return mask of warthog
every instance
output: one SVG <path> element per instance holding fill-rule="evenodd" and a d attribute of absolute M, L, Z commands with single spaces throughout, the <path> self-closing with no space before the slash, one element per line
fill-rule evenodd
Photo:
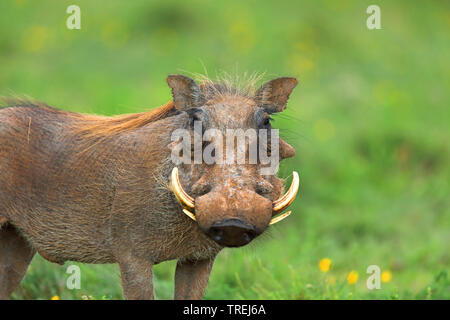
<path fill-rule="evenodd" d="M 68 260 L 89 263 L 119 263 L 124 294 L 127 299 L 152 299 L 154 295 L 152 279 L 152 265 L 177 258 L 175 281 L 175 299 L 199 299 L 203 296 L 215 256 L 225 247 L 236 247 L 244 245 L 260 234 L 270 225 L 286 217 L 290 212 L 282 213 L 292 202 L 298 190 L 298 175 L 294 172 L 291 187 L 282 197 L 282 182 L 274 175 L 261 175 L 260 170 L 261 164 L 236 164 L 174 163 L 172 155 L 180 141 L 172 139 L 172 133 L 179 128 L 192 132 L 194 121 L 200 121 L 203 128 L 216 128 L 219 135 L 227 129 L 271 129 L 270 114 L 282 111 L 285 107 L 290 94 L 298 81 L 294 78 L 279 78 L 269 81 L 257 90 L 241 90 L 234 88 L 228 83 L 203 80 L 200 85 L 190 78 L 180 75 L 169 75 L 167 81 L 172 90 L 173 101 L 149 112 L 109 117 L 81 114 L 55 109 L 44 104 L 20 100 L 5 100 L 0 116 L 0 298 L 7 299 L 22 279 L 31 260 L 36 252 L 49 261 L 61 264 Z M 278 145 L 280 159 L 291 157 L 295 154 L 295 149 L 280 139 Z"/>

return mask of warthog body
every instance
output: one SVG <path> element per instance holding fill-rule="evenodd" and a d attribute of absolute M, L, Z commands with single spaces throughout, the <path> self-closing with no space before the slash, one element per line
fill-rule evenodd
<path fill-rule="evenodd" d="M 23 277 L 29 263 L 36 252 L 49 261 L 61 264 L 68 260 L 89 263 L 119 263 L 125 297 L 131 299 L 153 299 L 152 266 L 163 261 L 178 259 L 175 281 L 175 298 L 202 298 L 215 256 L 225 245 L 218 243 L 205 230 L 215 222 L 235 213 L 223 207 L 211 208 L 219 201 L 210 197 L 220 191 L 216 187 L 218 178 L 210 176 L 214 166 L 184 165 L 180 166 L 180 180 L 185 189 L 195 197 L 199 204 L 208 200 L 206 205 L 196 210 L 197 223 L 184 214 L 169 185 L 171 172 L 175 165 L 171 162 L 172 131 L 181 128 L 189 128 L 192 120 L 192 108 L 203 106 L 219 107 L 216 103 L 219 98 L 223 109 L 238 104 L 245 111 L 241 116 L 253 112 L 251 108 L 261 108 L 262 101 L 234 94 L 226 95 L 226 91 L 212 95 L 209 86 L 196 87 L 190 92 L 193 81 L 183 76 L 173 76 L 168 80 L 173 91 L 174 101 L 152 111 L 138 114 L 109 117 L 80 114 L 60 110 L 41 104 L 22 101 L 12 101 L 0 111 L 0 298 L 7 299 Z M 262 179 L 271 187 L 262 196 L 254 192 L 255 185 L 248 186 L 248 180 L 239 194 L 251 194 L 247 199 L 267 201 L 268 206 L 281 195 L 281 183 L 275 176 Z M 246 220 L 261 229 L 266 228 L 272 214 L 270 209 L 260 207 L 261 211 L 267 212 L 260 222 L 251 217 Z M 293 148 L 282 143 L 281 157 L 293 156 Z M 221 181 L 228 181 L 230 176 L 221 168 Z M 243 173 L 238 177 L 234 174 L 233 182 L 239 185 L 242 176 L 250 174 Z M 208 180 L 208 188 L 199 187 L 199 181 Z M 241 198 L 230 195 L 228 200 L 240 202 Z M 293 86 L 285 91 L 284 104 Z M 251 205 L 241 204 L 244 209 Z"/>

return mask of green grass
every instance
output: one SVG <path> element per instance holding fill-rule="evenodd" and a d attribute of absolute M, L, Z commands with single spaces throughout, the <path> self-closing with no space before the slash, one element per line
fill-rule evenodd
<path fill-rule="evenodd" d="M 266 78 L 282 75 L 296 76 L 300 81 L 284 113 L 275 117 L 275 125 L 287 141 L 297 148 L 297 156 L 282 163 L 281 176 L 287 176 L 294 169 L 300 172 L 301 191 L 293 207 L 293 215 L 247 248 L 223 251 L 215 262 L 205 299 L 450 299 L 448 273 L 450 259 L 449 166 L 449 5 L 443 2 L 376 1 L 381 8 L 382 30 L 369 31 L 366 27 L 366 9 L 373 1 L 243 1 L 220 2 L 205 0 L 153 2 L 143 0 L 126 2 L 114 0 L 99 4 L 85 0 L 76 1 L 82 11 L 82 30 L 70 31 L 65 28 L 66 7 L 74 1 L 46 1 L 6 0 L 0 3 L 0 95 L 24 94 L 65 109 L 109 115 L 147 110 L 169 101 L 171 95 L 164 78 L 170 73 L 203 72 L 205 67 L 212 76 L 219 70 L 230 72 L 266 72 Z M 48 299 L 55 295 L 65 299 L 80 299 L 84 294 L 99 299 L 122 298 L 118 268 L 113 265 L 82 265 L 82 290 L 68 290 L 65 286 L 67 265 L 58 267 L 36 256 L 21 286 L 14 294 L 15 299 Z M 167 262 L 155 267 L 156 297 L 162 299 L 172 298 L 174 262 Z M 372 263 L 392 272 L 392 280 L 379 290 L 368 291 L 366 268 Z M 318 261 L 325 257 L 332 259 L 332 269 L 325 274 L 318 269 Z M 359 273 L 357 284 L 349 285 L 346 279 L 352 269 Z"/>

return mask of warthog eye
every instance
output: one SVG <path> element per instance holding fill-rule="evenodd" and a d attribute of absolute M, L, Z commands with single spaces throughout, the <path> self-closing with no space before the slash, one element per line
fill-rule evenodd
<path fill-rule="evenodd" d="M 267 181 L 265 180 L 261 180 L 256 183 L 255 190 L 256 193 L 263 196 L 269 194 L 273 192 L 273 185 Z"/>
<path fill-rule="evenodd" d="M 194 108 L 187 111 L 187 112 L 191 120 L 191 127 L 194 128 L 194 123 L 197 122 L 202 122 L 204 117 L 203 110 L 199 108 Z"/>
<path fill-rule="evenodd" d="M 195 113 L 194 115 L 193 113 L 192 120 L 195 121 L 202 121 L 202 120 L 199 114 Z"/>
<path fill-rule="evenodd" d="M 263 126 L 266 127 L 270 126 L 271 122 L 271 120 L 274 120 L 269 116 L 267 117 L 265 117 L 263 121 Z"/>

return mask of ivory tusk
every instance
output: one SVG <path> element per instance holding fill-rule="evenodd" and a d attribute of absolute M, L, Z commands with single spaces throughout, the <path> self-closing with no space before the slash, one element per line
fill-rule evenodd
<path fill-rule="evenodd" d="M 276 217 L 272 218 L 269 224 L 270 225 L 272 225 L 278 222 L 279 222 L 287 217 L 291 214 L 291 211 L 288 211 Z"/>
<path fill-rule="evenodd" d="M 174 167 L 171 174 L 171 184 L 172 190 L 174 193 L 177 199 L 183 207 L 194 208 L 194 199 L 187 194 L 182 187 L 179 180 L 178 172 L 178 168 Z"/>
<path fill-rule="evenodd" d="M 293 170 L 293 177 L 291 185 L 288 191 L 281 197 L 277 200 L 273 202 L 273 214 L 276 214 L 283 211 L 284 210 L 292 203 L 296 196 L 299 188 L 299 177 L 297 172 Z"/>
<path fill-rule="evenodd" d="M 193 220 L 196 221 L 195 215 L 191 212 L 186 209 L 183 209 L 183 212 L 189 217 Z"/>

